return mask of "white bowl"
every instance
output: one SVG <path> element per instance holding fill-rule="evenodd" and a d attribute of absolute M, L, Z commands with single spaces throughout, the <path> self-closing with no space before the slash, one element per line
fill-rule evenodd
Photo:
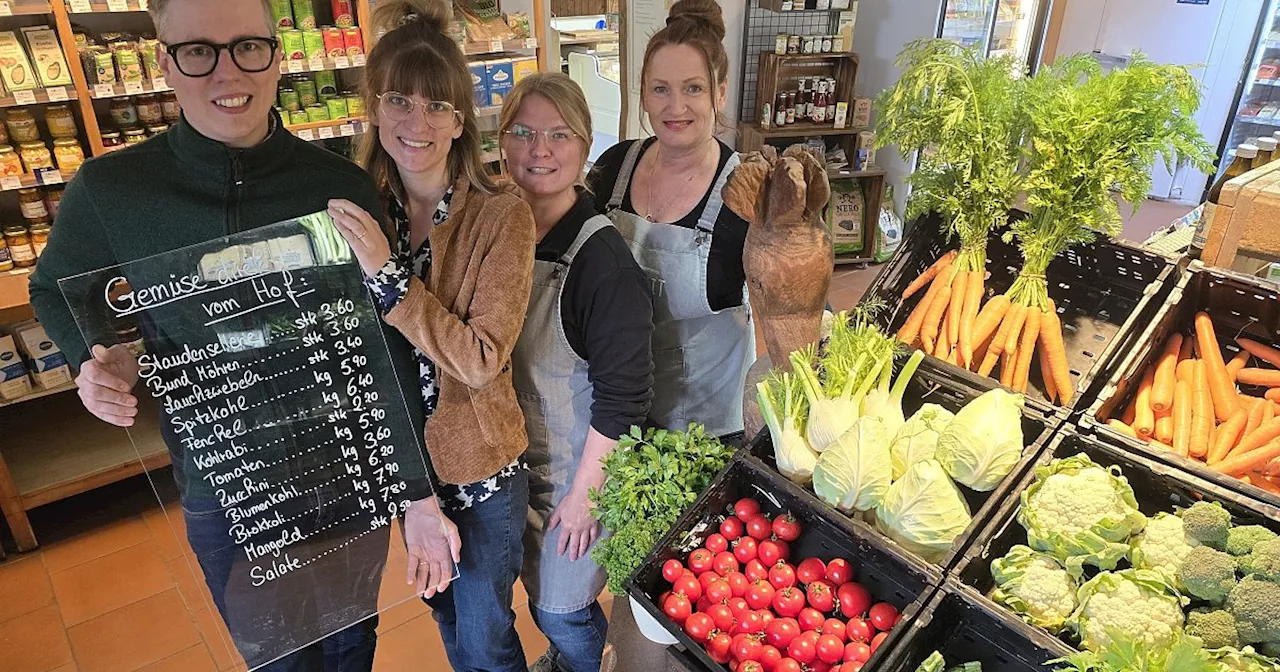
<path fill-rule="evenodd" d="M 646 609 L 632 597 L 628 595 L 634 619 L 641 634 L 651 641 L 666 646 L 677 644 L 678 640 L 658 621 L 652 617 Z"/>

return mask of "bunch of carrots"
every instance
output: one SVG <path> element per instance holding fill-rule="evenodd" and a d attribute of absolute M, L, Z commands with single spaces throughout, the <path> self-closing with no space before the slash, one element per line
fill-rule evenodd
<path fill-rule="evenodd" d="M 1002 385 L 1026 393 L 1033 361 L 1037 354 L 1047 399 L 1067 404 L 1075 391 L 1071 380 L 1060 319 L 1053 301 L 1049 299 L 1043 277 L 1037 282 L 1018 279 L 1008 293 L 994 297 L 982 305 L 985 294 L 985 263 L 979 265 L 962 250 L 948 252 L 909 284 L 901 297 L 905 301 L 927 286 L 926 292 L 897 334 L 900 341 L 959 367 L 990 377 L 999 365 L 999 379 Z"/>
<path fill-rule="evenodd" d="M 1120 432 L 1147 443 L 1206 463 L 1209 467 L 1280 494 L 1280 485 L 1272 480 L 1280 475 L 1280 370 L 1248 366 L 1253 358 L 1280 368 L 1280 350 L 1246 338 L 1235 339 L 1242 351 L 1226 362 L 1208 313 L 1196 313 L 1192 334 L 1172 334 L 1154 365 L 1145 372 L 1132 402 L 1119 418 L 1108 419 L 1108 425 Z M 1269 388 L 1262 396 L 1249 395 L 1237 389 L 1237 384 Z"/>

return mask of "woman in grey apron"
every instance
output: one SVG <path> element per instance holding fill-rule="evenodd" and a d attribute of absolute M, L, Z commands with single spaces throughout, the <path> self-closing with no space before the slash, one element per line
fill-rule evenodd
<path fill-rule="evenodd" d="M 587 492 L 604 484 L 602 458 L 615 447 L 619 436 L 645 421 L 652 392 L 651 350 L 652 312 L 647 279 L 609 219 L 596 213 L 593 198 L 578 187 L 592 136 L 589 107 L 579 86 L 562 73 L 541 73 L 520 81 L 507 98 L 500 121 L 502 145 L 513 181 L 534 212 L 537 232 L 532 294 L 524 327 L 512 356 L 514 382 L 525 419 L 530 445 L 528 451 L 530 502 L 522 578 L 530 599 L 531 616 L 552 645 L 533 670 L 599 671 L 608 623 L 597 599 L 605 583 L 605 573 L 588 554 L 602 530 L 592 515 Z"/>

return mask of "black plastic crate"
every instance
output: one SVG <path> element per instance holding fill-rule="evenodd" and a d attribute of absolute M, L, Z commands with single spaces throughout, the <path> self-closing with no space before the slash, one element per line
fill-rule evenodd
<path fill-rule="evenodd" d="M 977 492 L 957 483 L 969 506 L 973 519 L 968 529 L 956 539 L 950 552 L 934 567 L 941 570 L 950 569 L 967 549 L 972 539 L 985 525 L 991 515 L 1040 455 L 1054 433 L 1064 420 L 1062 409 L 1028 404 L 1023 408 L 1022 423 L 1025 445 L 1021 460 L 997 487 L 989 492 Z M 903 412 L 908 418 L 926 403 L 934 403 L 954 412 L 992 388 L 985 385 L 983 379 L 933 358 L 923 360 L 907 387 L 903 399 Z M 794 490 L 798 497 L 808 500 L 810 506 L 826 510 L 827 514 L 869 534 L 879 535 L 882 541 L 901 553 L 916 556 L 881 534 L 861 519 L 848 516 L 828 505 L 815 495 L 810 488 L 795 485 L 785 479 L 777 470 L 771 436 L 766 428 L 746 446 L 746 452 Z M 900 357 L 895 363 L 895 376 L 906 360 Z"/>
<path fill-rule="evenodd" d="M 1093 437 L 1077 433 L 1068 425 L 1054 438 L 1036 466 L 1044 466 L 1054 459 L 1069 457 L 1082 453 L 1103 467 L 1117 465 L 1132 488 L 1141 512 L 1149 517 L 1161 512 L 1174 513 L 1199 501 L 1218 501 L 1232 514 L 1235 525 L 1259 524 L 1280 533 L 1280 509 L 1261 503 L 1232 490 L 1197 477 L 1177 467 L 1117 448 Z M 992 561 L 1007 554 L 1014 545 L 1027 545 L 1026 529 L 1015 519 L 1021 506 L 1020 495 L 1036 480 L 1033 469 L 1017 485 L 951 575 L 962 591 L 985 606 L 1017 618 L 1013 613 L 994 603 L 987 596 L 995 586 L 989 567 Z M 1086 567 L 1086 578 L 1091 577 L 1097 570 Z M 1062 641 L 1067 644 L 1069 635 L 1064 632 Z M 1129 566 L 1126 561 L 1121 561 L 1120 568 Z"/>
<path fill-rule="evenodd" d="M 1075 246 L 1052 262 L 1047 271 L 1049 296 L 1055 301 L 1062 323 L 1065 349 L 1076 390 L 1068 409 L 1084 409 L 1093 391 L 1109 379 L 1110 370 L 1169 291 L 1176 265 L 1172 260 L 1121 241 L 1102 239 L 1091 244 Z M 958 248 L 958 240 L 948 240 L 935 213 L 914 222 L 898 253 L 886 264 L 866 292 L 866 298 L 877 298 L 896 308 L 879 316 L 882 325 L 896 332 L 926 293 L 922 290 L 903 303 L 899 297 L 909 284 L 948 250 Z M 993 231 L 987 242 L 986 299 L 1008 291 L 1023 264 L 1017 245 L 1002 241 L 1003 231 Z M 1051 407 L 1044 394 L 1039 366 L 1032 366 L 1028 391 L 1029 404 Z M 989 389 L 999 385 L 998 380 L 969 374 Z M 931 362 L 959 373 L 968 372 L 930 356 Z M 1015 210 L 1013 217 L 1020 218 L 1026 215 Z"/>
<path fill-rule="evenodd" d="M 1000 672 L 1045 672 L 1045 663 L 1071 654 L 1073 650 L 1060 640 L 983 600 L 977 600 L 949 579 L 921 611 L 878 670 L 885 672 L 915 672 L 920 664 L 934 651 L 941 652 L 948 668 L 972 661 L 981 662 L 983 671 Z"/>
<path fill-rule="evenodd" d="M 1210 268 L 1195 260 L 1181 275 L 1175 287 L 1158 311 L 1083 417 L 1081 424 L 1083 431 L 1127 450 L 1139 453 L 1190 471 L 1201 477 L 1273 505 L 1280 506 L 1280 492 L 1264 489 L 1223 473 L 1196 459 L 1184 457 L 1122 434 L 1106 425 L 1106 421 L 1129 404 L 1144 373 L 1159 357 L 1168 339 L 1173 333 L 1194 334 L 1194 315 L 1203 310 L 1211 316 L 1224 358 L 1229 361 L 1240 349 L 1233 339 L 1239 335 L 1272 346 L 1280 345 L 1280 292 L 1275 283 L 1218 268 Z M 1239 389 L 1260 397 L 1267 388 L 1241 385 Z M 1256 360 L 1249 366 L 1273 368 Z"/>
<path fill-rule="evenodd" d="M 855 580 L 863 585 L 877 602 L 889 602 L 899 609 L 902 618 L 869 661 L 866 669 L 873 669 L 892 647 L 941 582 L 942 576 L 936 569 L 890 548 L 874 533 L 850 528 L 833 519 L 828 510 L 798 496 L 777 473 L 761 470 L 751 461 L 736 458 L 672 527 L 627 582 L 627 591 L 650 615 L 664 625 L 684 649 L 708 670 L 723 670 L 728 668 L 716 663 L 676 625 L 664 617 L 655 599 L 670 587 L 661 574 L 662 563 L 673 557 L 685 562 L 689 552 L 703 543 L 708 535 L 716 531 L 737 500 L 749 496 L 759 500 L 765 514 L 772 516 L 788 511 L 800 521 L 803 531 L 799 540 L 791 545 L 792 563 L 808 557 L 817 557 L 826 562 L 837 557 L 849 559 L 855 568 Z"/>

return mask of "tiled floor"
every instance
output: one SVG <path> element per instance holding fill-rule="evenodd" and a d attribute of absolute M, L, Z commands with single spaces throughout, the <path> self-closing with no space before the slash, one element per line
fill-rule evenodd
<path fill-rule="evenodd" d="M 34 552 L 10 555 L 0 566 L 0 672 L 162 672 L 199 672 L 243 669 L 216 612 L 211 608 L 208 593 L 185 539 L 180 508 L 165 471 L 156 473 L 163 509 L 146 477 L 138 477 L 32 511 L 32 523 L 43 544 Z M 404 553 L 394 537 L 381 597 L 382 608 L 375 670 L 447 670 L 441 639 L 425 605 L 410 597 L 399 579 L 404 573 Z M 876 270 L 844 267 L 836 271 L 829 300 L 836 310 L 849 308 L 859 299 Z M 516 584 L 517 627 L 530 662 L 545 650 L 546 642 L 530 618 L 526 595 Z M 0 532 L 0 542 L 13 549 L 6 530 Z"/>

